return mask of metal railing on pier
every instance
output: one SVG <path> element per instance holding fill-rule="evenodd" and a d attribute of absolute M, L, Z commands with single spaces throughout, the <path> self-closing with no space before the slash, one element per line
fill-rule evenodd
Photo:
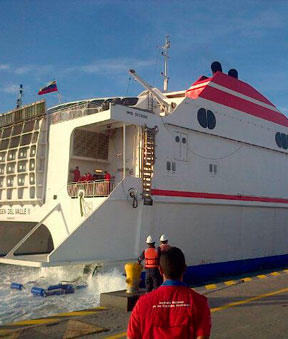
<path fill-rule="evenodd" d="M 97 181 L 79 182 L 73 182 L 68 184 L 67 187 L 68 195 L 73 198 L 75 198 L 79 197 L 81 191 L 84 195 L 84 197 L 102 197 L 109 196 L 109 195 L 113 190 L 116 186 L 114 181 L 100 180 L 95 180 Z"/>

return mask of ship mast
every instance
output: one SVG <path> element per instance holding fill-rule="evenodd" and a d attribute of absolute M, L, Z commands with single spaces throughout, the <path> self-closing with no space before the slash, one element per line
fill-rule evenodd
<path fill-rule="evenodd" d="M 166 35 L 165 42 L 166 43 L 162 46 L 163 52 L 162 50 L 162 55 L 164 58 L 164 72 L 161 72 L 161 74 L 164 78 L 163 88 L 164 92 L 167 92 L 168 88 L 168 79 L 169 81 L 168 72 L 168 57 L 169 59 L 168 52 L 169 47 L 170 49 L 170 44 L 169 35 Z"/>
<path fill-rule="evenodd" d="M 23 86 L 24 85 L 20 84 L 19 93 L 16 104 L 16 108 L 20 108 L 22 106 L 23 90 Z"/>

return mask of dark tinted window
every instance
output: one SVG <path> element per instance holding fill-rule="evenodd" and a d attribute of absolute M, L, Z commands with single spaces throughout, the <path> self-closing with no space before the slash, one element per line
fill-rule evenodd
<path fill-rule="evenodd" d="M 204 128 L 207 128 L 207 119 L 206 110 L 204 108 L 200 108 L 198 111 L 197 117 L 198 119 L 199 124 Z"/>
<path fill-rule="evenodd" d="M 21 134 L 22 130 L 23 124 L 19 124 L 15 125 L 13 129 L 13 133 L 11 134 L 16 135 L 17 135 Z"/>
<path fill-rule="evenodd" d="M 2 150 L 7 149 L 9 141 L 9 139 L 4 139 L 6 140 L 2 140 L 0 144 L 0 149 Z"/>
<path fill-rule="evenodd" d="M 23 132 L 29 132 L 33 130 L 34 126 L 34 121 L 29 121 L 25 123 L 24 127 Z"/>
<path fill-rule="evenodd" d="M 138 98 L 137 97 L 133 97 L 131 98 L 123 98 L 122 100 L 122 104 L 125 105 L 136 105 L 138 101 Z"/>
<path fill-rule="evenodd" d="M 210 129 L 214 129 L 216 125 L 216 119 L 214 113 L 212 111 L 208 110 L 207 113 L 208 128 Z"/>
<path fill-rule="evenodd" d="M 281 148 L 281 136 L 280 132 L 278 132 L 275 134 L 275 138 L 276 144 L 279 145 L 277 146 Z"/>
<path fill-rule="evenodd" d="M 22 135 L 21 140 L 20 146 L 21 144 L 21 146 L 30 144 L 31 140 L 32 134 L 24 134 L 26 135 Z"/>
<path fill-rule="evenodd" d="M 281 140 L 282 148 L 287 149 L 287 138 L 286 134 L 282 133 L 281 134 Z"/>
<path fill-rule="evenodd" d="M 5 128 L 3 132 L 2 138 L 5 138 L 10 136 L 12 128 L 10 127 L 6 128 Z"/>
<path fill-rule="evenodd" d="M 10 144 L 10 148 L 17 147 L 18 147 L 20 140 L 20 136 L 15 137 L 11 138 Z"/>

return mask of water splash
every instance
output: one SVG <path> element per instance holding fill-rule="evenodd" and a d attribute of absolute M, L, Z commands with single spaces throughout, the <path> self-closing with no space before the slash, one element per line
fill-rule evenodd
<path fill-rule="evenodd" d="M 100 298 L 100 293 L 124 289 L 126 288 L 125 278 L 122 274 L 121 269 L 111 268 L 109 271 L 97 273 L 93 278 L 91 275 L 87 278 L 88 289 L 76 290 L 74 294 L 55 296 L 45 298 L 32 296 L 30 292 L 32 287 L 35 286 L 46 288 L 50 285 L 59 283 L 61 281 L 74 281 L 83 279 L 83 265 L 52 268 L 36 268 L 6 265 L 0 265 L 0 324 L 22 320 L 43 317 L 57 313 L 66 312 L 99 306 Z M 21 291 L 9 289 L 12 282 L 18 282 L 24 285 L 25 289 Z"/>

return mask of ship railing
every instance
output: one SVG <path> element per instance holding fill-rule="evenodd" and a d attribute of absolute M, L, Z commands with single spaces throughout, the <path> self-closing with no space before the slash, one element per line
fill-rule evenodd
<path fill-rule="evenodd" d="M 103 109 L 97 108 L 79 108 L 75 109 L 55 112 L 49 115 L 50 123 L 52 124 L 56 124 L 61 122 L 70 120 L 74 119 L 93 114 L 103 111 Z"/>
<path fill-rule="evenodd" d="M 109 196 L 109 195 L 113 190 L 116 186 L 114 181 L 110 180 L 96 180 L 94 181 L 72 182 L 67 185 L 67 188 L 68 194 L 71 198 L 75 198 L 79 197 L 80 193 L 80 192 L 84 193 L 84 197 L 104 197 Z"/>

